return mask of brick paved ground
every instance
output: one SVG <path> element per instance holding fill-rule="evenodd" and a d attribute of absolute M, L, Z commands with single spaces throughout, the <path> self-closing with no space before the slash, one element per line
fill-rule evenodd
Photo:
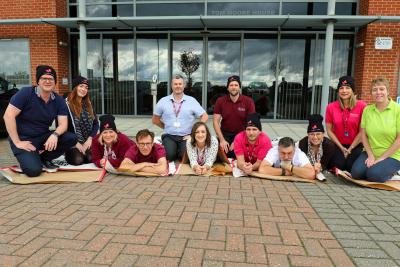
<path fill-rule="evenodd" d="M 4 179 L 0 179 L 0 266 L 157 266 L 364 266 L 400 266 L 400 193 L 359 188 L 331 176 L 326 184 L 307 184 L 269 181 L 252 178 L 199 177 L 130 178 L 108 175 L 103 183 L 51 185 L 13 185 Z M 0 139 L 0 161 L 2 165 L 15 163 L 5 139 Z"/>

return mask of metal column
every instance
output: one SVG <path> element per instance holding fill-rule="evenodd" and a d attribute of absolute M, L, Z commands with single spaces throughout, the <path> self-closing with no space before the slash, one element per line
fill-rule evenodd
<path fill-rule="evenodd" d="M 329 92 L 329 88 L 331 72 L 332 52 L 333 43 L 334 23 L 337 21 L 334 19 L 329 19 L 325 21 L 327 25 L 326 28 L 325 44 L 324 57 L 323 80 L 322 94 L 321 99 L 321 107 L 320 114 L 324 116 L 326 108 L 328 104 Z M 328 5 L 327 15 L 335 15 L 335 0 L 329 0 Z"/>
<path fill-rule="evenodd" d="M 79 70 L 81 75 L 85 77 L 87 77 L 87 41 L 86 26 L 86 22 L 82 21 L 78 21 L 79 27 L 79 36 L 80 40 L 79 45 L 80 56 L 79 61 Z M 86 16 L 86 0 L 79 0 L 79 18 L 83 20 Z"/>

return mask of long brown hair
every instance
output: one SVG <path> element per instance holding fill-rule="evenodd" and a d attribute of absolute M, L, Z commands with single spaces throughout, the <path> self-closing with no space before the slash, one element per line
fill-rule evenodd
<path fill-rule="evenodd" d="M 205 143 L 206 147 L 210 147 L 211 145 L 211 135 L 209 130 L 207 126 L 204 122 L 199 122 L 201 121 L 197 122 L 193 125 L 192 130 L 190 136 L 191 134 L 191 144 L 194 148 L 196 146 L 196 142 L 195 137 L 196 131 L 200 126 L 204 126 L 206 130 L 206 138 Z"/>
<path fill-rule="evenodd" d="M 78 84 L 68 96 L 67 98 L 69 107 L 71 111 L 75 116 L 79 118 L 83 108 L 83 104 L 78 101 L 77 88 L 79 85 Z M 89 96 L 89 90 L 88 90 L 86 95 L 82 98 L 82 102 L 85 103 L 91 118 L 93 119 L 95 118 L 91 102 Z"/>

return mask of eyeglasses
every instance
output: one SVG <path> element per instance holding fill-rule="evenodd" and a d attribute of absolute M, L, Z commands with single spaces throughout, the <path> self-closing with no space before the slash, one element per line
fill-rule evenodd
<path fill-rule="evenodd" d="M 54 82 L 55 81 L 54 78 L 40 78 L 41 81 L 50 82 Z"/>
<path fill-rule="evenodd" d="M 152 143 L 138 143 L 139 147 L 144 148 L 142 147 L 148 146 L 146 147 L 150 147 L 154 144 Z"/>

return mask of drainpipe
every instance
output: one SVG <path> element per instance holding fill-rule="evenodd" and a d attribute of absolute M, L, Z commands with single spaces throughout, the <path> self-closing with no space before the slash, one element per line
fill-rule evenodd
<path fill-rule="evenodd" d="M 326 108 L 328 104 L 329 92 L 329 87 L 331 75 L 332 52 L 333 48 L 333 41 L 334 25 L 337 19 L 328 19 L 324 21 L 326 24 L 326 35 L 325 39 L 324 58 L 323 79 L 323 83 L 321 101 L 321 108 L 320 113 L 323 117 L 325 114 Z M 327 15 L 335 15 L 335 0 L 329 0 L 328 5 Z"/>

